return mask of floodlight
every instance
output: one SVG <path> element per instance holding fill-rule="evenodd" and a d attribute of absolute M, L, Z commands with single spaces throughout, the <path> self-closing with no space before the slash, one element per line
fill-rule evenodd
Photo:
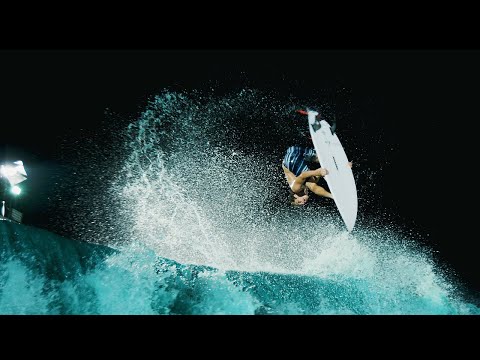
<path fill-rule="evenodd" d="M 23 162 L 19 160 L 12 163 L 13 164 L 8 164 L 0 165 L 0 177 L 5 177 L 9 182 L 11 186 L 15 186 L 17 184 L 22 182 L 27 179 L 27 175 L 23 165 Z"/>

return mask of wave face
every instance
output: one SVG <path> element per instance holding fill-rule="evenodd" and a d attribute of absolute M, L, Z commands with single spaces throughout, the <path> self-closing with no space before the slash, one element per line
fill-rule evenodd
<path fill-rule="evenodd" d="M 152 99 L 140 117 L 131 123 L 122 135 L 125 146 L 112 152 L 117 158 L 102 170 L 101 154 L 93 146 L 88 149 L 98 161 L 85 160 L 72 181 L 97 185 L 99 181 L 109 185 L 96 196 L 79 196 L 71 205 L 72 221 L 68 222 L 76 241 L 27 226 L 1 221 L 0 313 L 7 314 L 479 314 L 479 307 L 468 302 L 446 267 L 436 263 L 432 254 L 411 231 L 397 228 L 383 209 L 372 212 L 380 202 L 376 178 L 381 172 L 381 164 L 370 167 L 367 160 L 380 151 L 374 145 L 381 142 L 379 131 L 369 136 L 370 149 L 348 136 L 342 137 L 342 144 L 360 160 L 354 162 L 359 199 L 359 216 L 353 233 L 347 233 L 334 204 L 328 199 L 316 199 L 303 208 L 291 208 L 287 203 L 287 188 L 281 168 L 283 153 L 298 138 L 289 119 L 301 101 L 246 89 L 227 95 L 205 92 L 164 92 Z M 68 188 L 90 191 L 95 187 L 66 181 Z M 317 108 L 328 117 L 332 105 L 327 103 Z"/>
<path fill-rule="evenodd" d="M 405 253 L 379 259 L 365 247 L 341 235 L 326 240 L 324 253 L 309 260 L 306 268 L 324 270 L 301 274 L 221 270 L 206 266 L 186 265 L 160 257 L 146 247 L 131 244 L 119 250 L 64 238 L 40 229 L 1 220 L 0 291 L 0 314 L 7 314 L 480 314 L 480 308 L 455 298 L 453 288 L 436 275 L 428 262 Z"/>

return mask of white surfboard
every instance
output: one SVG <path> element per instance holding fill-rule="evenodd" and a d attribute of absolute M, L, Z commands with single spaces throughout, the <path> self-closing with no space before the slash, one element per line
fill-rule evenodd
<path fill-rule="evenodd" d="M 317 121 L 318 112 L 312 111 L 307 111 L 310 132 L 315 149 L 321 166 L 329 171 L 329 174 L 324 177 L 333 196 L 335 203 L 346 226 L 348 231 L 352 231 L 356 221 L 358 204 L 357 192 L 352 170 L 348 165 L 348 159 L 342 145 L 336 134 L 332 134 L 330 125 L 324 120 Z"/>

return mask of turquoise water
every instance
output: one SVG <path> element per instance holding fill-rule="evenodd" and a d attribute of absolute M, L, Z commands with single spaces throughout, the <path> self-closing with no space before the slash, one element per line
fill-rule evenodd
<path fill-rule="evenodd" d="M 411 280 L 408 267 L 397 267 L 397 273 L 386 279 L 382 276 L 361 277 L 346 273 L 316 275 L 284 274 L 268 272 L 223 271 L 212 267 L 183 264 L 157 256 L 154 252 L 143 247 L 130 245 L 121 250 L 67 239 L 34 227 L 0 221 L 1 242 L 0 269 L 0 314 L 251 314 L 480 314 L 480 309 L 461 300 L 455 293 L 455 288 L 447 284 L 430 269 Z M 421 263 L 416 263 L 417 270 L 421 270 Z M 403 259 L 403 265 L 408 265 L 408 259 Z"/>

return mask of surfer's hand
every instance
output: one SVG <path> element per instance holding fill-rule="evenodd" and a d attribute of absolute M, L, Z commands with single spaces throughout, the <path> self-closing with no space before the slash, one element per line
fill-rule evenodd
<path fill-rule="evenodd" d="M 329 173 L 327 169 L 323 168 L 319 168 L 318 171 L 318 175 L 323 177 Z"/>

